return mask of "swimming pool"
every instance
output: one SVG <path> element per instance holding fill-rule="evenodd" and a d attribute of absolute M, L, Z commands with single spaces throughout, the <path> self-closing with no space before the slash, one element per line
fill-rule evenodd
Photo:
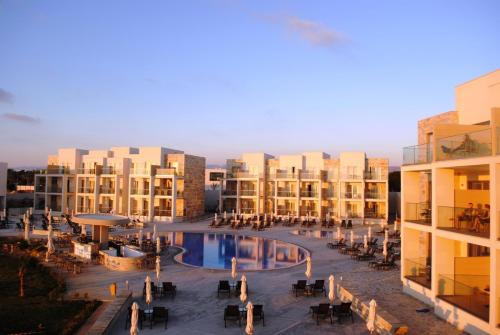
<path fill-rule="evenodd" d="M 290 232 L 291 234 L 296 235 L 302 236 L 310 238 L 329 239 L 336 238 L 337 234 L 337 232 L 336 231 L 324 230 L 294 230 Z"/>
<path fill-rule="evenodd" d="M 309 253 L 306 249 L 290 243 L 272 239 L 237 234 L 190 232 L 173 232 L 163 233 L 159 234 L 166 237 L 167 244 L 183 248 L 185 252 L 178 256 L 177 260 L 187 265 L 212 269 L 231 269 L 231 259 L 236 256 L 238 270 L 265 270 L 285 268 L 299 264 L 305 260 Z"/>

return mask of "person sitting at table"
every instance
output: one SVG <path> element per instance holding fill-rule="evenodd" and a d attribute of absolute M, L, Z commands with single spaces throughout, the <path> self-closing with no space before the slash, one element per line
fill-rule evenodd
<path fill-rule="evenodd" d="M 490 205 L 486 204 L 484 209 L 481 208 L 479 203 L 478 206 L 478 214 L 475 216 L 473 230 L 476 232 L 480 232 L 480 227 L 483 225 L 489 224 L 490 220 Z"/>
<path fill-rule="evenodd" d="M 463 210 L 463 211 L 458 217 L 459 229 L 461 226 L 461 222 L 465 221 L 467 223 L 472 221 L 474 213 L 473 203 L 468 203 L 468 207 Z"/>

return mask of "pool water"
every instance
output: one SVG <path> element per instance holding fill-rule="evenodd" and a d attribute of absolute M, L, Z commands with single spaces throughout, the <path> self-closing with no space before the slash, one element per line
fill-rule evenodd
<path fill-rule="evenodd" d="M 293 244 L 271 239 L 235 234 L 213 233 L 179 232 L 170 232 L 166 233 L 159 233 L 166 236 L 167 243 L 174 246 L 182 247 L 185 251 L 178 260 L 188 265 L 212 269 L 231 269 L 233 256 L 237 258 L 237 268 L 240 270 L 263 270 L 285 268 L 296 265 L 304 261 L 309 253 L 306 249 Z"/>
<path fill-rule="evenodd" d="M 338 232 L 334 231 L 324 230 L 292 230 L 294 231 L 289 232 L 294 235 L 304 236 L 305 237 L 312 238 L 327 239 L 331 239 L 336 238 Z"/>

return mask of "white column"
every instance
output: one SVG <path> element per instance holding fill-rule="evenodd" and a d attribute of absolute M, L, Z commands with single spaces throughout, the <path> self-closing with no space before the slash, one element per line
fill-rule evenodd
<path fill-rule="evenodd" d="M 100 180 L 98 175 L 96 173 L 94 180 L 94 213 L 97 213 L 99 210 L 100 199 L 99 194 L 99 182 Z M 97 170 L 96 171 L 97 173 Z"/>
<path fill-rule="evenodd" d="M 319 217 L 320 222 L 322 218 L 322 186 L 322 181 L 320 178 L 319 183 L 319 209 L 318 211 Z M 321 177 L 321 172 L 320 175 Z"/>
<path fill-rule="evenodd" d="M 494 247 L 497 243 L 497 238 L 500 237 L 499 225 L 500 195 L 499 189 L 500 185 L 500 164 L 490 163 L 489 169 L 490 171 L 490 244 L 490 265 L 490 306 L 489 313 L 490 327 L 494 329 L 500 321 L 497 318 L 498 316 L 497 312 L 500 308 L 500 303 L 497 292 L 500 290 L 500 272 L 496 265 L 500 262 L 498 258 L 498 250 L 500 249 Z"/>
<path fill-rule="evenodd" d="M 172 184 L 172 221 L 173 223 L 176 218 L 176 209 L 177 191 L 177 178 L 174 174 Z"/>
<path fill-rule="evenodd" d="M 153 221 L 154 219 L 154 190 L 155 176 L 150 176 L 149 189 L 149 210 L 148 208 L 149 216 L 149 221 Z"/>
<path fill-rule="evenodd" d="M 131 177 L 129 174 L 128 179 L 128 193 L 127 200 L 128 204 L 127 213 L 130 218 L 131 214 Z"/>
<path fill-rule="evenodd" d="M 62 179 L 62 191 L 61 208 L 61 212 L 65 212 L 67 205 L 67 198 L 66 200 L 67 194 L 67 178 L 64 174 L 63 176 Z"/>
<path fill-rule="evenodd" d="M 275 179 L 274 184 L 274 204 L 273 202 L 274 207 L 274 211 L 275 215 L 278 215 L 278 197 L 277 199 L 278 191 L 278 181 L 279 180 Z"/>
<path fill-rule="evenodd" d="M 223 179 L 220 180 L 219 198 L 219 212 L 222 213 L 223 207 L 223 200 L 222 196 L 223 190 Z"/>
<path fill-rule="evenodd" d="M 237 214 L 239 213 L 241 208 L 240 205 L 240 180 L 237 179 L 236 181 L 237 185 L 236 203 L 236 208 L 235 213 Z"/>
<path fill-rule="evenodd" d="M 256 192 L 257 196 L 256 207 L 256 212 L 257 216 L 259 216 L 261 212 L 260 211 L 260 178 L 258 178 L 257 181 L 257 185 Z"/>

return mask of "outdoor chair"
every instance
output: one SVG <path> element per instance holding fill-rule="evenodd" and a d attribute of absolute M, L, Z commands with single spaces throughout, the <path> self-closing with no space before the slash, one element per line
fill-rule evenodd
<path fill-rule="evenodd" d="M 390 255 L 387 260 L 388 261 L 383 260 L 385 261 L 378 263 L 374 265 L 375 269 L 380 270 L 380 269 L 384 270 L 388 270 L 393 268 L 396 267 L 395 259 L 395 255 Z"/>
<path fill-rule="evenodd" d="M 263 309 L 263 305 L 259 304 L 255 304 L 257 305 L 253 305 L 253 315 L 254 321 L 261 320 L 262 320 L 263 327 L 264 325 L 265 327 L 265 322 Z"/>
<path fill-rule="evenodd" d="M 152 329 L 154 323 L 155 325 L 157 321 L 160 322 L 164 322 L 165 324 L 165 329 L 167 329 L 168 317 L 168 311 L 169 310 L 164 307 L 153 307 L 153 313 L 151 317 L 150 324 L 150 328 Z"/>
<path fill-rule="evenodd" d="M 324 296 L 326 296 L 326 292 L 324 280 L 316 280 L 314 284 L 311 285 L 311 290 L 314 297 L 316 293 L 316 292 L 323 293 L 324 293 Z"/>
<path fill-rule="evenodd" d="M 235 296 L 239 296 L 241 292 L 241 286 L 242 282 L 240 279 L 236 284 L 234 289 L 235 293 L 234 291 Z"/>
<path fill-rule="evenodd" d="M 329 242 L 328 244 L 327 242 L 327 247 L 331 249 L 337 249 L 341 247 L 345 246 L 345 239 L 343 238 L 341 238 L 338 242 L 334 243 Z"/>
<path fill-rule="evenodd" d="M 165 296 L 168 294 L 169 294 L 173 297 L 171 298 L 175 298 L 176 294 L 176 285 L 173 285 L 172 282 L 163 282 L 162 285 L 163 286 L 162 295 Z"/>
<path fill-rule="evenodd" d="M 225 308 L 224 313 L 224 326 L 226 329 L 227 325 L 227 321 L 229 320 L 233 320 L 238 321 L 239 326 L 241 327 L 241 314 L 238 306 L 236 305 L 229 305 Z"/>
<path fill-rule="evenodd" d="M 342 220 L 341 221 L 341 228 L 346 228 L 346 220 L 344 219 Z"/>
<path fill-rule="evenodd" d="M 378 238 L 372 238 L 369 242 L 368 240 L 368 245 L 371 246 L 376 246 L 377 244 Z"/>
<path fill-rule="evenodd" d="M 348 220 L 347 223 L 346 229 L 352 229 L 353 225 L 352 227 L 352 220 Z"/>
<path fill-rule="evenodd" d="M 298 296 L 298 292 L 301 291 L 305 293 L 306 292 L 306 288 L 307 282 L 306 280 L 298 280 L 297 283 L 292 285 L 292 290 L 295 294 L 297 298 Z"/>
<path fill-rule="evenodd" d="M 352 323 L 354 323 L 354 319 L 352 310 L 351 309 L 351 302 L 343 302 L 339 305 L 334 305 L 333 308 L 332 315 L 333 317 L 337 316 L 339 324 L 340 322 L 341 324 L 341 318 L 344 317 L 350 317 L 352 321 Z"/>
<path fill-rule="evenodd" d="M 312 312 L 312 317 L 314 318 L 315 316 L 316 320 L 318 326 L 320 318 L 324 319 L 329 318 L 331 323 L 333 323 L 333 320 L 332 313 L 330 310 L 330 304 L 326 303 L 322 303 L 317 306 L 311 306 L 310 308 Z"/>
<path fill-rule="evenodd" d="M 377 251 L 373 248 L 370 248 L 367 253 L 362 254 L 358 254 L 356 258 L 356 260 L 361 261 L 370 260 L 368 259 L 373 259 L 375 256 L 375 251 Z"/>
<path fill-rule="evenodd" d="M 226 280 L 223 280 L 219 281 L 219 282 L 217 294 L 219 298 L 220 293 L 227 293 L 229 298 L 231 293 L 229 282 Z"/>

